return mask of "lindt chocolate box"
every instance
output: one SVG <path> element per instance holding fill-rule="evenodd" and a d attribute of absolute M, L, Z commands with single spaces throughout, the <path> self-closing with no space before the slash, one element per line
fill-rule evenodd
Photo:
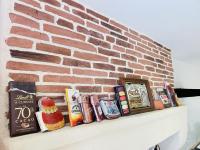
<path fill-rule="evenodd" d="M 115 88 L 114 86 L 115 95 L 117 102 L 117 104 L 120 110 L 122 116 L 124 116 L 130 114 L 130 111 L 127 99 L 125 92 L 125 90 L 124 86 L 116 86 Z"/>
<path fill-rule="evenodd" d="M 9 83 L 9 101 L 10 121 L 10 136 L 12 137 L 27 134 L 36 132 L 39 130 L 35 115 L 36 109 L 36 90 L 35 83 L 29 82 L 18 82 L 12 81 L 10 82 Z"/>

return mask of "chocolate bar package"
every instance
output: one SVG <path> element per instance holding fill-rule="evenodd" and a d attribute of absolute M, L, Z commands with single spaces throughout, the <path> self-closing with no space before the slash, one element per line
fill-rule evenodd
<path fill-rule="evenodd" d="M 68 107 L 69 115 L 70 125 L 73 126 L 71 127 L 76 126 L 83 123 L 83 116 L 82 114 L 80 104 L 79 106 L 80 100 L 80 94 L 78 90 L 68 89 L 66 89 L 66 100 Z"/>
<path fill-rule="evenodd" d="M 161 100 L 165 108 L 171 107 L 172 106 L 170 102 L 170 101 L 165 93 L 163 88 L 158 88 L 154 89 L 154 93 L 153 91 L 154 95 L 154 98 L 158 100 Z"/>
<path fill-rule="evenodd" d="M 117 102 L 117 104 L 120 110 L 122 116 L 124 116 L 130 114 L 129 105 L 128 107 L 128 102 L 125 92 L 124 86 L 116 86 L 115 88 L 114 86 L 115 95 Z"/>
<path fill-rule="evenodd" d="M 13 81 L 9 82 L 9 101 L 10 121 L 10 137 L 17 136 L 32 133 L 38 132 L 40 130 L 39 129 L 35 114 L 36 110 L 36 90 L 35 83 L 29 82 L 18 82 Z"/>
<path fill-rule="evenodd" d="M 106 118 L 109 119 L 113 119 L 117 118 L 121 116 L 120 112 L 118 108 L 115 100 L 101 99 L 100 101 L 100 105 Z"/>
<path fill-rule="evenodd" d="M 90 123 L 94 121 L 94 116 L 92 106 L 90 102 L 90 97 L 87 95 L 82 95 L 79 103 L 80 103 L 81 108 L 83 116 L 83 122 L 86 123 Z"/>
<path fill-rule="evenodd" d="M 100 104 L 99 100 L 97 95 L 91 95 L 90 98 L 91 103 L 93 108 L 96 119 L 98 122 L 102 121 L 104 119 L 102 110 Z"/>

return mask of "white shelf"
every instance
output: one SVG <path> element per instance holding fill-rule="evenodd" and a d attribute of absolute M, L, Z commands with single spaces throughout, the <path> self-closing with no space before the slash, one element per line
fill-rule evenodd
<path fill-rule="evenodd" d="M 44 133 L 38 133 L 17 137 L 9 139 L 9 146 L 8 144 L 10 150 L 49 150 L 86 150 L 108 150 L 106 149 L 115 150 L 121 150 L 125 148 L 128 149 L 145 150 L 154 145 L 161 142 L 167 138 L 179 132 L 184 133 L 186 129 L 187 120 L 186 109 L 185 105 L 180 107 L 168 108 L 168 109 L 129 116 L 113 120 L 106 120 L 99 123 L 95 122 L 96 123 L 87 124 L 74 127 L 73 128 L 68 126 L 56 131 Z"/>

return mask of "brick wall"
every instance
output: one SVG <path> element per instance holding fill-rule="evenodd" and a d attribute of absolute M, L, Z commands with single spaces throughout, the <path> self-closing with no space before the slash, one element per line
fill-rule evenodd
<path fill-rule="evenodd" d="M 47 95 L 55 98 L 57 104 L 62 111 L 66 114 L 67 107 L 64 102 L 64 90 L 66 87 L 79 89 L 81 93 L 90 93 L 97 94 L 101 96 L 107 95 L 113 97 L 113 86 L 117 85 L 117 81 L 119 77 L 135 77 L 149 80 L 152 87 L 157 87 L 162 85 L 164 79 L 173 84 L 173 72 L 171 54 L 172 51 L 151 39 L 111 19 L 83 6 L 75 1 L 67 0 L 58 1 L 54 0 L 13 0 L 14 9 L 9 14 L 11 25 L 10 34 L 6 41 L 9 47 L 9 51 L 11 58 L 7 63 L 6 67 L 9 73 L 9 80 L 24 81 L 32 81 L 36 82 L 37 86 L 38 97 Z"/>

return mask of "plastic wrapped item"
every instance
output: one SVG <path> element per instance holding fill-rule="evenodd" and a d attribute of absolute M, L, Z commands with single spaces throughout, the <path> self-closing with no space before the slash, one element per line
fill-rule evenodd
<path fill-rule="evenodd" d="M 113 119 L 117 118 L 121 116 L 120 113 L 119 109 L 118 108 L 115 100 L 101 99 L 100 101 L 100 105 L 106 118 L 109 119 Z"/>
<path fill-rule="evenodd" d="M 127 99 L 125 92 L 124 86 L 116 86 L 115 88 L 114 86 L 116 101 L 117 99 L 117 104 L 120 110 L 122 116 L 128 115 L 130 112 Z"/>
<path fill-rule="evenodd" d="M 83 117 L 79 103 L 81 96 L 80 98 L 80 94 L 78 90 L 68 89 L 66 89 L 66 99 L 68 107 L 69 116 L 70 124 L 72 127 L 83 123 Z"/>
<path fill-rule="evenodd" d="M 94 121 L 94 116 L 92 106 L 90 102 L 90 97 L 86 95 L 82 95 L 79 103 L 80 103 L 83 116 L 83 122 L 86 123 L 90 123 Z"/>
<path fill-rule="evenodd" d="M 97 95 L 92 95 L 91 97 L 90 95 L 90 100 L 95 114 L 96 120 L 99 122 L 103 120 L 104 119 L 102 110 L 100 104 L 99 100 Z"/>
<path fill-rule="evenodd" d="M 43 132 L 47 131 L 51 131 L 59 129 L 63 127 L 65 123 L 64 118 L 61 112 L 61 110 L 60 112 L 55 104 L 54 100 L 47 97 L 44 97 L 39 100 L 38 104 L 40 111 L 35 113 L 41 130 Z"/>

